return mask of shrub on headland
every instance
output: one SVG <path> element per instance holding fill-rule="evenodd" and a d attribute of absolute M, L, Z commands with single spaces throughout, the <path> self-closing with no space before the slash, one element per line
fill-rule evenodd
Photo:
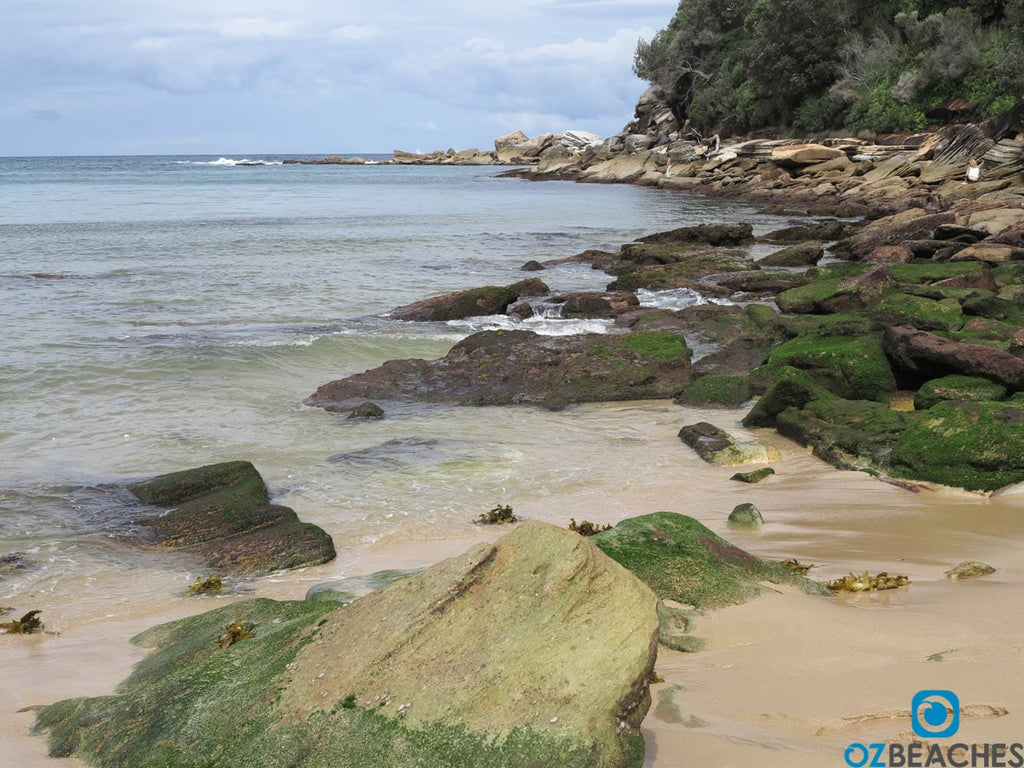
<path fill-rule="evenodd" d="M 930 119 L 929 113 L 956 98 L 964 101 L 976 119 L 999 114 L 1012 107 L 1024 87 L 1024 0 L 891 0 L 879 3 L 862 0 L 733 0 L 725 10 L 711 0 L 683 0 L 668 26 L 648 40 L 639 40 L 634 59 L 635 74 L 657 86 L 681 125 L 687 118 L 695 129 L 737 133 L 780 124 L 803 134 L 836 129 L 880 131 L 920 130 Z"/>

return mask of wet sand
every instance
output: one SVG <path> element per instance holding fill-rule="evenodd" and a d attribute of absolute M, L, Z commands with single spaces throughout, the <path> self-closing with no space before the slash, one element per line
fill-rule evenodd
<path fill-rule="evenodd" d="M 661 649 L 656 671 L 666 681 L 653 686 L 654 705 L 645 723 L 649 768 L 843 765 L 843 750 L 848 743 L 905 739 L 910 730 L 909 711 L 911 695 L 924 688 L 953 689 L 965 705 L 989 705 L 1010 711 L 1001 717 L 964 716 L 959 741 L 1024 741 L 1024 609 L 1024 493 L 1010 493 L 989 498 L 928 490 L 913 493 L 862 474 L 834 470 L 774 433 L 757 430 L 755 436 L 780 448 L 784 457 L 773 465 L 778 474 L 753 487 L 727 480 L 735 469 L 686 463 L 686 475 L 674 476 L 641 440 L 623 454 L 618 483 L 583 484 L 516 500 L 516 514 L 565 526 L 570 518 L 613 523 L 626 517 L 666 509 L 693 515 L 734 543 L 764 557 L 817 564 L 810 576 L 822 580 L 864 570 L 907 573 L 912 585 L 896 591 L 828 600 L 782 591 L 698 618 L 694 632 L 708 641 L 707 650 L 691 655 Z M 26 735 L 34 716 L 16 710 L 69 697 L 110 694 L 145 652 L 128 644 L 128 638 L 150 626 L 252 595 L 299 600 L 313 583 L 385 569 L 425 566 L 502 534 L 501 529 L 466 524 L 415 527 L 411 539 L 397 534 L 340 541 L 339 559 L 332 564 L 242 584 L 236 594 L 199 599 L 186 596 L 181 574 L 157 570 L 143 583 L 80 603 L 51 595 L 46 620 L 63 631 L 59 636 L 0 637 L 5 663 L 0 699 L 0 739 L 7 763 L 30 768 L 53 766 L 42 739 Z M 758 504 L 767 523 L 755 533 L 728 531 L 724 520 L 734 505 L 747 501 Z M 999 571 L 977 582 L 948 582 L 943 573 L 959 561 L 981 559 Z M 682 422 L 677 409 L 648 408 L 657 440 L 671 438 Z M 742 413 L 718 413 L 715 422 L 748 437 L 732 420 Z M 610 406 L 596 415 L 605 419 L 624 406 Z M 82 763 L 68 759 L 60 764 L 77 768 Z M 641 473 L 645 461 L 658 471 Z"/>

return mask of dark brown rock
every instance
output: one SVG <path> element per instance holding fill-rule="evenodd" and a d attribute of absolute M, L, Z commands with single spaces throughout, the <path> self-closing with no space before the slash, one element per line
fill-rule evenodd
<path fill-rule="evenodd" d="M 1024 390 L 1024 360 L 1010 353 L 993 347 L 959 342 L 934 334 L 906 327 L 894 327 L 886 330 L 884 336 L 884 348 L 893 365 L 904 372 L 930 379 L 956 373 L 986 378 L 1004 385 L 1012 391 Z"/>
<path fill-rule="evenodd" d="M 470 289 L 432 298 L 395 309 L 389 314 L 393 319 L 411 321 L 445 321 L 470 317 L 505 313 L 509 306 L 524 296 L 538 296 L 547 294 L 550 290 L 544 282 L 536 278 L 530 278 L 505 287 L 491 286 Z"/>
<path fill-rule="evenodd" d="M 150 534 L 149 542 L 168 549 L 186 551 L 202 558 L 208 566 L 231 574 L 262 575 L 279 570 L 320 564 L 335 558 L 335 551 L 331 538 L 317 526 L 301 522 L 294 511 L 287 507 L 271 504 L 265 482 L 250 462 L 235 461 L 192 469 L 165 475 L 131 486 L 132 493 L 145 503 L 171 509 L 157 517 L 144 519 L 139 522 Z"/>
<path fill-rule="evenodd" d="M 625 334 L 587 334 L 564 337 L 544 337 L 528 331 L 491 331 L 474 334 L 455 345 L 445 357 L 434 361 L 416 360 L 389 361 L 378 368 L 321 386 L 306 403 L 323 407 L 365 400 L 485 405 L 531 403 L 556 408 L 570 403 L 629 399 L 672 398 L 691 379 L 690 352 L 681 335 L 663 331 L 641 331 Z"/>

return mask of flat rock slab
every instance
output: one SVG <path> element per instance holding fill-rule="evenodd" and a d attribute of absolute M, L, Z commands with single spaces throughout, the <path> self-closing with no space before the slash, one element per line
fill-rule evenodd
<path fill-rule="evenodd" d="M 340 768 L 446 768 L 453 765 L 525 768 L 640 768 L 644 750 L 639 726 L 650 704 L 649 683 L 655 660 L 658 632 L 656 598 L 648 587 L 577 533 L 530 521 L 493 544 L 484 544 L 344 606 L 324 602 L 249 600 L 156 628 L 136 640 L 158 647 L 119 688 L 119 696 L 63 701 L 40 712 L 38 727 L 50 730 L 52 754 L 76 754 L 100 766 L 208 768 L 255 764 L 271 768 L 329 766 Z M 247 621 L 254 636 L 219 652 L 216 641 L 224 623 Z"/>
<path fill-rule="evenodd" d="M 366 399 L 466 405 L 492 405 L 530 403 L 557 409 L 570 403 L 638 399 L 666 398 L 674 396 L 691 379 L 690 352 L 682 335 L 662 331 L 547 337 L 527 331 L 487 331 L 473 335 L 455 345 L 444 358 L 432 361 L 418 360 L 390 361 L 375 369 L 321 386 L 307 401 L 310 406 L 343 406 Z"/>
<path fill-rule="evenodd" d="M 139 522 L 152 535 L 148 543 L 197 555 L 213 568 L 232 575 L 261 575 L 280 570 L 317 565 L 332 560 L 336 555 L 331 537 L 316 525 L 301 522 L 295 512 L 287 507 L 271 504 L 265 483 L 253 465 L 246 461 L 235 461 L 201 467 L 165 475 L 130 486 L 131 492 L 145 503 L 170 509 L 166 513 Z"/>

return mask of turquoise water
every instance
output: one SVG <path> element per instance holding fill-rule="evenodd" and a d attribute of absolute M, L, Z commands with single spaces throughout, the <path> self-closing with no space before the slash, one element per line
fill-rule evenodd
<path fill-rule="evenodd" d="M 580 477 L 580 457 L 534 459 L 535 435 L 553 429 L 569 443 L 575 431 L 555 416 L 519 409 L 416 412 L 377 426 L 344 426 L 337 417 L 301 404 L 319 385 L 394 358 L 439 356 L 471 331 L 509 322 L 501 317 L 451 324 L 410 324 L 387 319 L 389 309 L 454 289 L 522 280 L 522 263 L 568 256 L 589 248 L 613 249 L 645 233 L 708 221 L 749 220 L 763 231 L 779 224 L 746 204 L 643 188 L 497 178 L 494 168 L 280 165 L 279 159 L 195 157 L 0 158 L 0 323 L 5 330 L 0 382 L 0 552 L 49 550 L 49 572 L 80 566 L 85 549 L 100 562 L 132 557 L 112 550 L 104 537 L 124 524 L 127 513 L 113 489 L 124 481 L 215 461 L 244 458 L 254 461 L 280 500 L 328 528 L 339 542 L 398 533 L 423 521 L 464 521 L 465 507 L 488 506 L 502 496 L 545 495 Z M 568 265 L 538 273 L 555 290 L 601 288 L 610 278 L 583 265 Z M 548 318 L 526 325 L 545 334 L 608 330 L 604 324 Z M 359 462 L 328 458 L 364 450 Z"/>

